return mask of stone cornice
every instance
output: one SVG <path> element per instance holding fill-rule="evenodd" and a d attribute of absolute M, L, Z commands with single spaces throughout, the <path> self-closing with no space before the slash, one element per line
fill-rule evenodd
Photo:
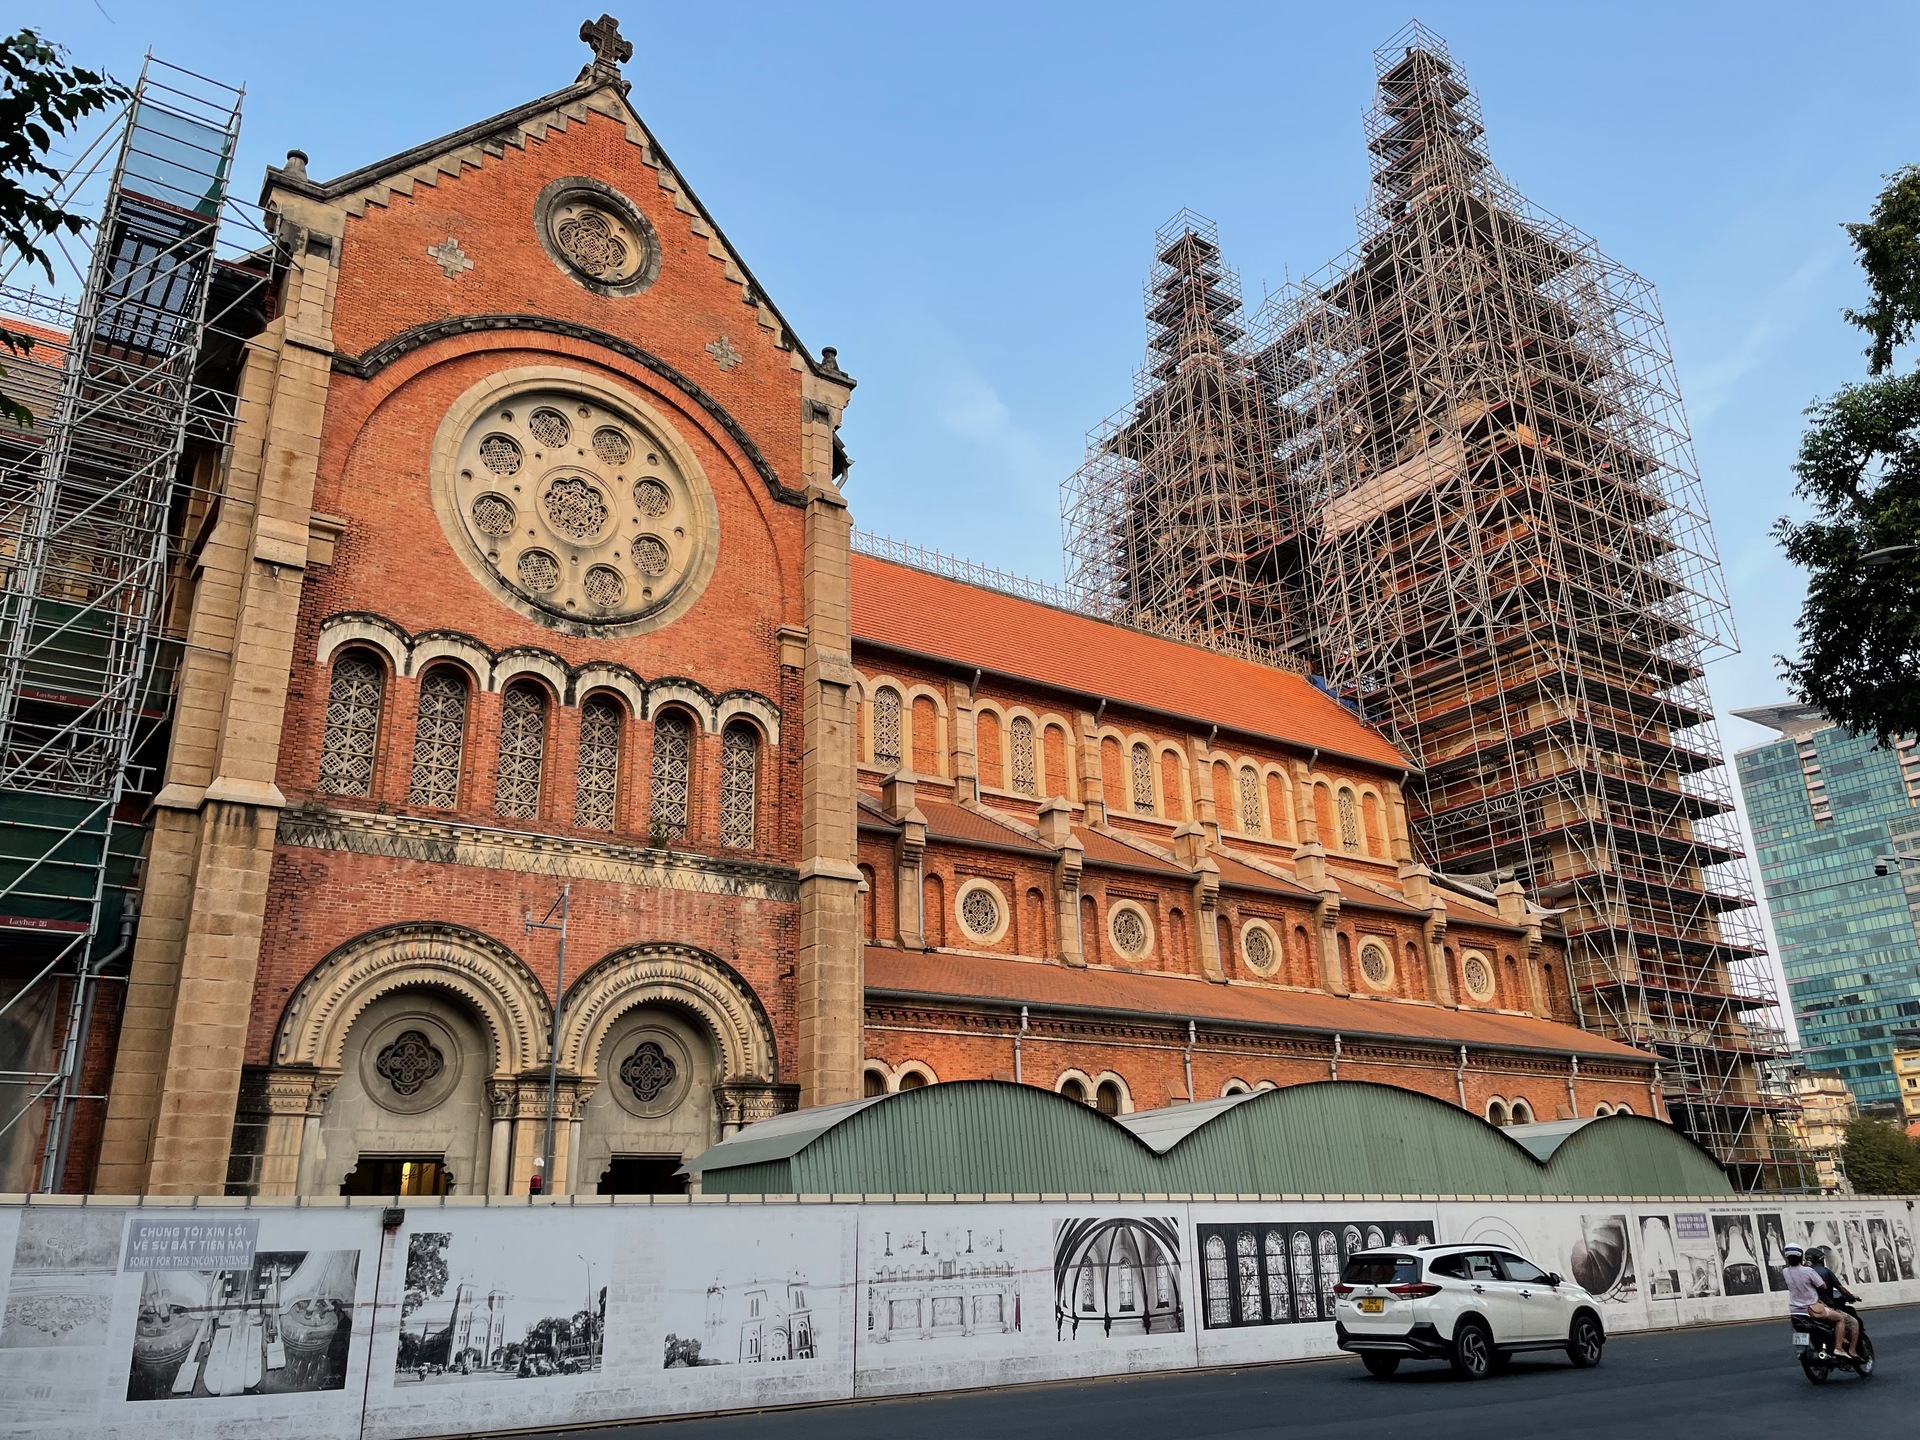
<path fill-rule="evenodd" d="M 567 837 L 558 837 L 412 817 L 378 815 L 309 805 L 283 811 L 276 842 L 287 846 L 648 887 L 748 899 L 797 902 L 800 880 L 793 868 Z"/>

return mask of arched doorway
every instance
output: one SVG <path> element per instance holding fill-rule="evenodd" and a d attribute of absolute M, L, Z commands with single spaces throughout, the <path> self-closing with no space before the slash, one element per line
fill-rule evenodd
<path fill-rule="evenodd" d="M 484 1194 L 492 1126 L 486 1084 L 491 1068 L 491 1045 L 477 1016 L 456 998 L 421 987 L 385 995 L 365 1008 L 346 1034 L 340 1077 L 320 1122 L 317 1152 L 311 1157 L 313 1192 L 358 1195 Z"/>
<path fill-rule="evenodd" d="M 720 1068 L 716 1040 L 670 1006 L 644 1003 L 628 1011 L 610 1029 L 600 1051 L 595 1088 L 582 1109 L 580 1162 L 576 1177 L 579 1192 L 608 1194 L 683 1193 L 688 1185 L 675 1171 L 719 1138 L 713 1088 Z"/>

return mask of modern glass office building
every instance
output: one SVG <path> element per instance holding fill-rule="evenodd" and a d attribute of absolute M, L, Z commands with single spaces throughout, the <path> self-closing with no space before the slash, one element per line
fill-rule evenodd
<path fill-rule="evenodd" d="M 1891 1061 L 1897 1034 L 1920 1029 L 1920 844 L 1920 753 L 1911 737 L 1885 748 L 1869 736 L 1857 738 L 1808 706 L 1783 705 L 1736 711 L 1737 716 L 1779 730 L 1781 739 L 1738 752 L 1736 762 L 1793 1009 L 1808 1067 L 1842 1074 L 1863 1106 L 1897 1106 L 1898 1098 Z M 1875 875 L 1881 857 L 1905 853 L 1911 862 Z"/>

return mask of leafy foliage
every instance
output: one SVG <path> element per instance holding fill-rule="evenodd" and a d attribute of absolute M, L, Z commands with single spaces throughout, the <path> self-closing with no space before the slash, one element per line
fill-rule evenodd
<path fill-rule="evenodd" d="M 1896 1124 L 1864 1115 L 1847 1126 L 1842 1158 L 1847 1176 L 1859 1194 L 1920 1194 L 1920 1143 L 1910 1139 Z"/>
<path fill-rule="evenodd" d="M 29 28 L 0 39 L 0 261 L 15 254 L 40 267 L 51 282 L 55 274 L 42 242 L 61 231 L 77 236 L 89 222 L 61 206 L 53 196 L 64 176 L 47 162 L 56 136 L 65 136 L 77 121 L 126 97 L 127 90 L 101 73 L 68 65 L 63 51 Z M 0 417 L 22 428 L 32 428 L 33 418 L 27 408 L 0 392 Z M 32 337 L 0 327 L 0 350 L 23 357 L 31 351 Z"/>
<path fill-rule="evenodd" d="M 449 1278 L 446 1251 L 452 1237 L 447 1232 L 420 1232 L 412 1235 L 409 1240 L 402 1314 L 404 1320 L 429 1299 L 442 1295 Z"/>
<path fill-rule="evenodd" d="M 1801 654 L 1780 664 L 1792 692 L 1856 734 L 1874 733 L 1883 739 L 1920 732 L 1920 373 L 1890 374 L 1896 348 L 1910 340 L 1920 316 L 1920 167 L 1908 167 L 1891 177 L 1867 223 L 1848 226 L 1869 281 L 1870 304 L 1846 318 L 1868 332 L 1871 377 L 1814 406 L 1796 463 L 1797 493 L 1814 507 L 1815 517 L 1803 522 L 1781 519 L 1773 531 L 1791 559 L 1806 570 L 1809 589 L 1797 626 Z M 1893 551 L 1870 563 L 1866 557 L 1876 551 Z"/>

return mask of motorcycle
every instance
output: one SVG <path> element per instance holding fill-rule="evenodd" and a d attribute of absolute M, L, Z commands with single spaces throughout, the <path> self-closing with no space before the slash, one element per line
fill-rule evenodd
<path fill-rule="evenodd" d="M 1875 1369 L 1874 1350 L 1864 1322 L 1852 1304 L 1843 1304 L 1837 1307 L 1860 1323 L 1856 1346 L 1857 1359 L 1836 1354 L 1836 1330 L 1831 1322 L 1807 1316 L 1792 1315 L 1793 1343 L 1804 1373 L 1811 1383 L 1824 1384 L 1835 1369 L 1850 1370 L 1863 1379 L 1871 1378 Z"/>

